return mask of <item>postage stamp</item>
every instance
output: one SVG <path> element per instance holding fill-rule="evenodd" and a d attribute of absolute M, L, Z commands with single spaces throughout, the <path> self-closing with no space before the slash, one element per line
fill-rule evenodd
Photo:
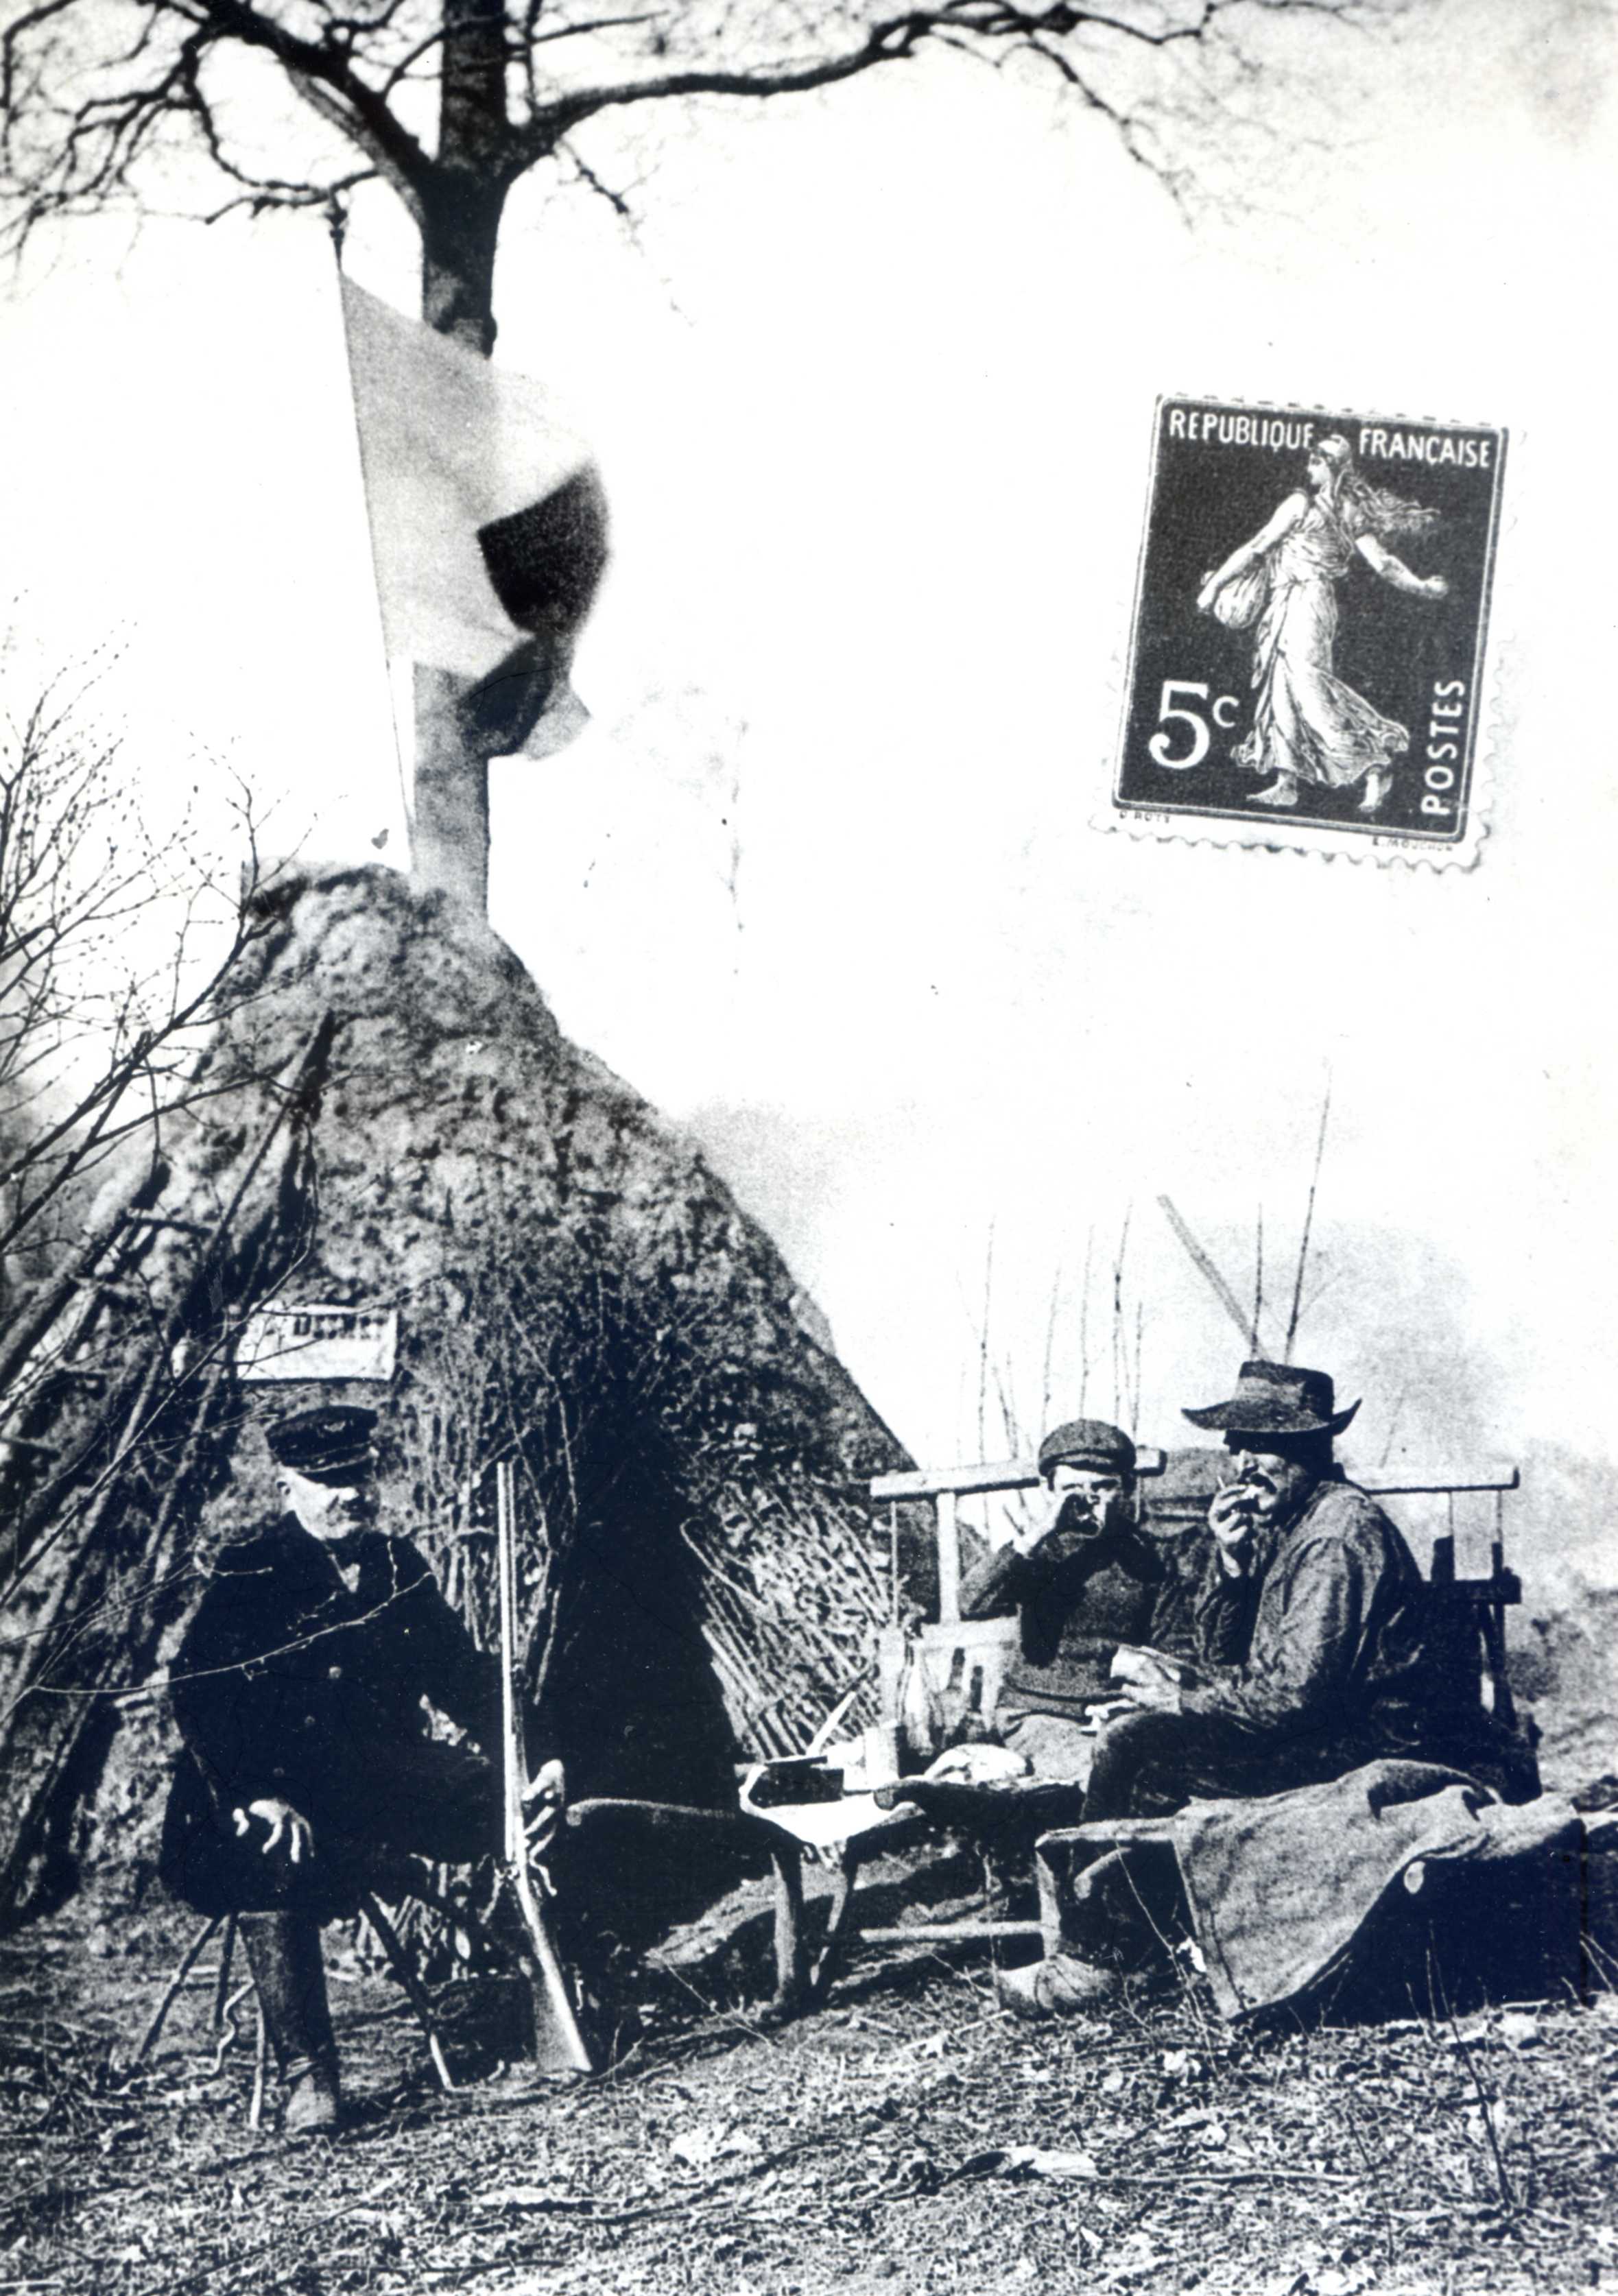
<path fill-rule="evenodd" d="M 1138 584 L 1119 764 L 1113 793 L 1115 823 L 1245 843 L 1471 857 L 1481 827 L 1476 763 L 1486 629 L 1507 438 L 1504 430 L 1365 414 L 1165 398 L 1156 408 L 1148 512 Z"/>

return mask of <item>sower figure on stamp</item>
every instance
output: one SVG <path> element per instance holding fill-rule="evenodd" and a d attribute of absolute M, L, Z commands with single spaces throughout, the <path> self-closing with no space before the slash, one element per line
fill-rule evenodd
<path fill-rule="evenodd" d="M 1379 812 L 1392 786 L 1392 761 L 1409 749 L 1409 729 L 1382 714 L 1333 672 L 1338 615 L 1335 589 L 1359 557 L 1389 586 L 1416 597 L 1440 600 L 1450 591 L 1445 578 L 1417 576 L 1387 545 L 1389 539 L 1421 533 L 1436 522 L 1437 514 L 1367 482 L 1359 473 L 1347 439 L 1335 434 L 1322 439 L 1307 458 L 1305 488 L 1288 496 L 1261 530 L 1204 578 L 1196 606 L 1241 628 L 1255 622 L 1253 681 L 1255 695 L 1253 726 L 1236 754 L 1236 763 L 1275 781 L 1250 801 L 1282 809 L 1298 806 L 1300 781 L 1333 789 L 1364 782 L 1359 810 Z"/>
<path fill-rule="evenodd" d="M 1337 1410 L 1328 1374 L 1253 1360 L 1244 1365 L 1232 1398 L 1185 1414 L 1195 1425 L 1223 1432 L 1231 1472 L 1208 1511 L 1212 1544 L 1196 1599 L 1196 1664 L 1145 1650 L 1121 1654 L 1122 1694 L 1136 1710 L 1110 1721 L 1101 1735 L 1090 1776 L 1085 1821 L 1169 1814 L 1193 1799 L 1265 1796 L 1338 1777 L 1381 1758 L 1402 1756 L 1463 1769 L 1514 1800 L 1533 1792 L 1526 1751 L 1479 1707 L 1463 1704 L 1451 1674 L 1434 1660 L 1427 1631 L 1427 1585 L 1402 1535 L 1370 1497 L 1342 1476 L 1332 1447 L 1359 1406 Z M 1080 1954 L 1057 1956 L 1001 1980 L 1008 2006 L 1040 2009 L 1079 2008 L 1116 1989 L 1114 1909 L 1098 1890 L 1085 1900 L 1096 1934 L 1080 1938 Z"/>
<path fill-rule="evenodd" d="M 1108 1671 L 1119 1646 L 1146 1642 L 1169 1649 L 1188 1648 L 1187 1607 L 1174 1564 L 1138 1527 L 1134 1444 L 1127 1433 L 1104 1422 L 1080 1420 L 1059 1426 L 1045 1436 L 1038 1456 L 1046 1492 L 1033 1521 L 969 1573 L 961 1591 L 962 1617 L 974 1620 L 1017 1611 L 1020 1650 L 1006 1668 L 993 1719 L 994 1735 L 1027 1760 L 1035 1777 L 1084 1784 L 1096 1745 L 1087 1709 L 1117 1695 Z"/>
<path fill-rule="evenodd" d="M 497 1660 L 479 1652 L 412 1542 L 375 1528 L 374 1412 L 341 1405 L 298 1413 L 267 1431 L 285 1513 L 220 1554 L 172 1669 L 172 1702 L 184 1743 L 166 1814 L 160 1872 L 170 1890 L 204 1914 L 234 1913 L 288 2093 L 283 2126 L 289 2134 L 333 2128 L 341 2115 L 339 2072 L 320 1948 L 320 1923 L 354 1912 L 358 1896 L 404 1854 L 457 1864 L 487 1856 L 500 1842 L 500 1784 L 489 1762 L 470 1749 L 427 1738 L 423 1697 L 491 1751 L 500 1745 L 500 1689 Z"/>

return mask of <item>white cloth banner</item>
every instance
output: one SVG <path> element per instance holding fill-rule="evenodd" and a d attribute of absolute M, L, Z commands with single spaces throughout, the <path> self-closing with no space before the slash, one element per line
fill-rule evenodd
<path fill-rule="evenodd" d="M 390 656 L 486 679 L 521 650 L 530 666 L 538 658 L 539 723 L 512 747 L 543 755 L 561 746 L 586 719 L 565 679 L 574 636 L 593 596 L 605 557 L 605 514 L 600 483 L 588 447 L 539 382 L 497 368 L 395 311 L 344 277 L 341 291 L 356 416 L 385 645 Z"/>

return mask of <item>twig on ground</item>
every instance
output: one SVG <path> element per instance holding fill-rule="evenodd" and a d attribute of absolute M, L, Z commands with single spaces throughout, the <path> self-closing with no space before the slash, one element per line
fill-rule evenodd
<path fill-rule="evenodd" d="M 1515 2214 L 1521 2206 L 1505 2164 L 1496 2129 L 1494 2108 L 1476 2067 L 1475 2061 L 1446 1993 L 1443 1999 L 1443 2006 L 1455 2042 L 1478 2100 L 1479 2115 L 1492 2161 L 1500 2198 L 1507 2211 Z"/>
<path fill-rule="evenodd" d="M 1367 2179 L 1375 2194 L 1383 2219 L 1384 2243 L 1388 2263 L 1391 2267 L 1397 2261 L 1397 2249 L 1392 2218 L 1377 2163 L 1373 2161 L 1354 2101 L 1352 2082 L 1342 2083 L 1339 2090 L 1351 2137 L 1365 2166 Z"/>
<path fill-rule="evenodd" d="M 776 2037 L 765 2027 L 752 2023 L 733 2012 L 722 2010 L 705 1997 L 699 1989 L 682 1972 L 665 1964 L 666 1971 L 702 2007 L 705 2015 L 736 2030 L 751 2038 L 763 2038 L 776 2046 Z"/>
<path fill-rule="evenodd" d="M 1251 2168 L 1229 2170 L 1204 2170 L 1188 2168 L 1171 2174 L 1155 2175 L 1099 2169 L 1078 2181 L 1135 2187 L 1180 2190 L 1190 2184 L 1207 2184 L 1220 2186 L 1249 2183 L 1288 2183 L 1318 2184 L 1359 2188 L 1366 2180 L 1361 2177 L 1325 2170 L 1288 2169 L 1256 2165 Z"/>

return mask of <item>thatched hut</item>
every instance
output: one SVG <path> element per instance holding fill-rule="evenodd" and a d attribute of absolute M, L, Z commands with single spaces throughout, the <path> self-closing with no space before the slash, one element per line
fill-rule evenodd
<path fill-rule="evenodd" d="M 906 1460 L 825 1342 L 825 1326 L 772 1245 L 701 1158 L 622 1082 L 563 1037 L 536 983 L 484 923 L 379 867 L 283 882 L 204 1055 L 189 1112 L 149 1145 L 158 1162 L 104 1212 L 75 1298 L 19 1374 L 34 1383 L 13 1430 L 46 1447 L 11 1452 L 0 1496 L 14 1531 L 5 1671 L 5 1823 L 0 1906 L 12 1920 L 59 1901 L 85 1872 L 144 1873 L 166 1751 L 160 1677 L 217 1542 L 273 1505 L 262 1424 L 311 1395 L 300 1379 L 243 1377 L 242 1332 L 254 1311 L 350 1306 L 394 1320 L 398 1337 L 386 1384 L 318 1390 L 383 1406 L 383 1505 L 420 1543 L 481 1638 L 491 1633 L 491 1465 L 513 1464 L 535 1738 L 568 1762 L 575 1791 L 723 1799 L 737 1751 L 789 1751 L 856 1674 L 887 1591 L 861 1499 L 866 1478 Z"/>

